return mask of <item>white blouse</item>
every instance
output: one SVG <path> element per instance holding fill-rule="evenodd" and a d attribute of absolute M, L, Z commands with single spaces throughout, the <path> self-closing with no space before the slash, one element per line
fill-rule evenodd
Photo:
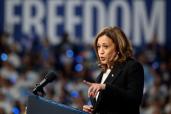
<path fill-rule="evenodd" d="M 107 69 L 105 73 L 103 75 L 101 80 L 101 84 L 103 84 L 107 78 L 109 74 L 111 71 L 111 69 Z M 99 91 L 96 96 L 96 102 L 97 100 L 99 95 Z"/>

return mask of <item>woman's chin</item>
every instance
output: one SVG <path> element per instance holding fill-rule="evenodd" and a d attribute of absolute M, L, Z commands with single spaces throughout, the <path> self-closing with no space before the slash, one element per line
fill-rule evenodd
<path fill-rule="evenodd" d="M 101 61 L 101 65 L 102 64 L 104 65 L 108 63 L 105 61 Z"/>

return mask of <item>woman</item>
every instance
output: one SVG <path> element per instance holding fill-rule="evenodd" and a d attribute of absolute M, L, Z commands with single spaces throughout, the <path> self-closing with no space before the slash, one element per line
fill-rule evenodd
<path fill-rule="evenodd" d="M 134 59 L 133 58 L 133 54 L 132 47 L 129 42 L 123 31 L 118 27 L 107 27 L 109 28 L 104 28 L 96 37 L 94 45 L 98 60 L 100 65 L 99 65 L 102 70 L 102 71 L 96 80 L 96 83 L 92 83 L 84 81 L 89 87 L 88 91 L 88 95 L 90 98 L 92 102 L 93 106 L 88 105 L 84 105 L 83 107 L 83 111 L 90 113 L 97 114 L 139 114 L 139 110 L 143 94 L 144 80 L 144 71 L 142 65 Z"/>

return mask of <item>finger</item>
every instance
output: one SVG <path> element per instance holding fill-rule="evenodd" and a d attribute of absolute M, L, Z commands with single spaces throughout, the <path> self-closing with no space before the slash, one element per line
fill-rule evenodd
<path fill-rule="evenodd" d="M 88 105 L 84 105 L 83 107 L 83 111 L 90 113 L 92 113 L 93 109 L 93 107 Z"/>
<path fill-rule="evenodd" d="M 94 86 L 90 86 L 90 88 L 88 90 L 88 96 L 91 97 L 89 96 L 94 96 L 95 89 Z"/>
<path fill-rule="evenodd" d="M 94 92 L 94 96 L 96 96 L 98 92 L 97 88 Z"/>
<path fill-rule="evenodd" d="M 95 98 L 96 96 L 94 92 L 90 92 L 88 96 L 91 97 Z"/>
<path fill-rule="evenodd" d="M 89 110 L 84 108 L 83 107 L 83 111 L 88 112 L 89 112 Z"/>
<path fill-rule="evenodd" d="M 95 91 L 96 95 L 100 90 L 100 87 L 97 87 Z"/>
<path fill-rule="evenodd" d="M 84 104 L 83 109 L 89 109 L 89 110 L 93 108 L 93 106 L 91 105 L 85 105 Z"/>
<path fill-rule="evenodd" d="M 93 88 L 95 87 L 91 86 L 90 86 L 88 90 L 89 93 L 94 91 Z"/>
<path fill-rule="evenodd" d="M 83 111 L 88 112 L 92 109 L 88 106 L 86 105 L 84 106 L 83 107 Z"/>
<path fill-rule="evenodd" d="M 87 109 L 83 110 L 84 111 L 90 114 L 92 114 L 93 109 L 92 111 L 90 110 L 85 110 Z"/>
<path fill-rule="evenodd" d="M 92 92 L 93 93 L 89 88 L 88 93 L 88 97 L 92 96 Z"/>
<path fill-rule="evenodd" d="M 98 85 L 93 87 L 91 85 L 89 92 L 89 96 L 93 97 L 97 97 L 96 96 L 100 90 L 100 87 Z"/>
<path fill-rule="evenodd" d="M 97 84 L 93 84 L 95 85 L 91 84 L 93 85 L 89 87 L 89 92 L 91 92 L 95 93 L 99 91 L 99 88 Z"/>
<path fill-rule="evenodd" d="M 89 86 L 93 85 L 92 84 L 92 83 L 85 80 L 83 80 L 83 84 L 84 83 Z"/>

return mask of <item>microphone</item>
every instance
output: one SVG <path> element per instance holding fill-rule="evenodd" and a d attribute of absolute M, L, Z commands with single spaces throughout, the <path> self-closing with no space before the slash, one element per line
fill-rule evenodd
<path fill-rule="evenodd" d="M 35 85 L 37 86 L 33 89 L 33 93 L 36 95 L 38 95 L 38 91 L 39 93 L 40 91 L 43 96 L 45 94 L 43 90 L 43 86 L 44 87 L 49 83 L 56 79 L 57 78 L 57 74 L 53 71 L 49 71 L 51 72 L 48 72 L 44 79 L 38 84 Z"/>

